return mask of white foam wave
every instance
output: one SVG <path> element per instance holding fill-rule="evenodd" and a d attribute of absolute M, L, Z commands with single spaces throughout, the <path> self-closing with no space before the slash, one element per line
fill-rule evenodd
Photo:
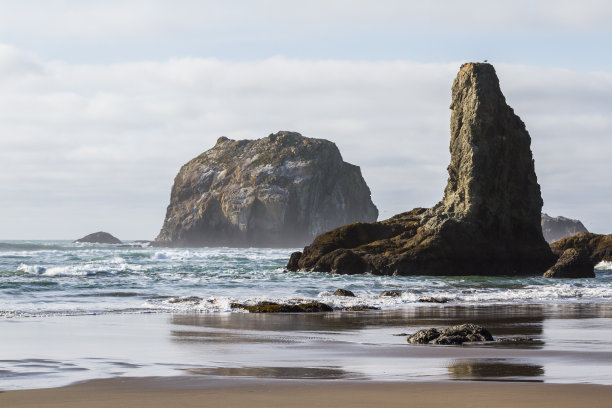
<path fill-rule="evenodd" d="M 179 296 L 175 297 L 150 299 L 143 304 L 143 307 L 160 311 L 177 313 L 204 312 L 228 312 L 232 311 L 231 306 L 232 300 L 228 297 L 211 297 L 204 299 L 197 296 Z"/>
<path fill-rule="evenodd" d="M 140 265 L 130 265 L 126 263 L 112 263 L 106 264 L 86 263 L 88 264 L 83 264 L 63 266 L 55 266 L 47 267 L 39 265 L 31 265 L 23 264 L 19 265 L 18 270 L 29 274 L 54 277 L 67 277 L 90 276 L 101 274 L 116 274 L 126 272 L 141 270 L 146 269 Z"/>
<path fill-rule="evenodd" d="M 597 270 L 612 270 L 612 262 L 608 261 L 602 261 L 594 267 Z"/>

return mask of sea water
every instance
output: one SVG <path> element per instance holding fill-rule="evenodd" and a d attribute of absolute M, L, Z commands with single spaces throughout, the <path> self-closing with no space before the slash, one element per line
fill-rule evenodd
<path fill-rule="evenodd" d="M 288 272 L 284 268 L 293 249 L 238 248 L 156 248 L 134 243 L 123 245 L 80 244 L 64 241 L 0 241 L 0 318 L 115 313 L 183 313 L 202 312 L 241 313 L 240 309 L 231 309 L 232 302 L 252 304 L 262 301 L 286 303 L 317 300 L 338 309 L 354 306 L 366 306 L 389 310 L 413 306 L 428 298 L 443 299 L 449 305 L 591 303 L 612 303 L 612 263 L 603 262 L 596 266 L 596 279 L 545 279 L 537 277 L 485 277 L 481 276 L 443 277 L 422 276 L 410 277 L 377 276 L 369 274 L 355 275 L 339 275 L 315 272 Z M 331 295 L 339 287 L 355 292 L 356 297 L 341 297 Z M 380 297 L 383 290 L 401 291 L 400 297 Z"/>

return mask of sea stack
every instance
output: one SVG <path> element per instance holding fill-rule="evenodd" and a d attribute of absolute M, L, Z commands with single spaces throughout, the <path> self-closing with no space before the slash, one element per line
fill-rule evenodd
<path fill-rule="evenodd" d="M 187 163 L 180 170 L 174 181 L 164 224 L 154 244 L 158 246 L 173 246 L 292 247 L 305 245 L 317 235 L 347 223 L 377 221 L 378 211 L 371 199 L 370 190 L 363 178 L 359 167 L 345 162 L 335 144 L 326 140 L 305 137 L 295 132 L 281 131 L 258 140 L 232 140 L 225 137 L 219 138 L 215 146 Z"/>
<path fill-rule="evenodd" d="M 589 232 L 582 223 L 581 221 L 560 216 L 552 217 L 545 213 L 542 213 L 541 220 L 541 224 L 543 235 L 549 244 L 582 232 L 588 233 Z"/>
<path fill-rule="evenodd" d="M 541 275 L 556 259 L 543 237 L 540 223 L 542 200 L 530 148 L 531 139 L 522 121 L 507 104 L 493 66 L 487 63 L 467 63 L 462 66 L 452 85 L 450 163 L 448 170 L 449 176 L 443 199 L 431 209 L 418 208 L 378 223 L 369 224 L 359 223 L 345 226 L 321 235 L 301 253 L 294 253 L 287 267 L 292 270 L 309 270 L 354 273 L 368 272 L 387 275 Z"/>

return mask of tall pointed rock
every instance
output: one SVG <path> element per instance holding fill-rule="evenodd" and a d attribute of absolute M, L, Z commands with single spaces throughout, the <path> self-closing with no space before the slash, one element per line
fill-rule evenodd
<path fill-rule="evenodd" d="M 554 262 L 554 256 L 542 235 L 540 220 L 542 201 L 530 146 L 531 140 L 523 122 L 506 103 L 493 66 L 486 63 L 467 63 L 462 66 L 452 86 L 450 161 L 448 168 L 449 176 L 443 199 L 432 209 L 416 209 L 379 223 L 349 225 L 319 236 L 301 255 L 295 254 L 288 266 L 292 269 L 310 269 L 343 273 L 354 273 L 368 271 L 379 274 L 485 275 L 516 274 L 540 274 Z"/>

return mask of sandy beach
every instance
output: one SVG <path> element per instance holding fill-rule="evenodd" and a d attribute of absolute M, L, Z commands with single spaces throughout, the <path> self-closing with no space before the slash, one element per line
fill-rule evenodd
<path fill-rule="evenodd" d="M 612 399 L 612 386 L 508 383 L 488 382 L 441 382 L 419 383 L 342 382 L 262 380 L 204 380 L 191 378 L 160 378 L 99 380 L 61 388 L 0 392 L 0 406 L 15 408 L 46 407 L 87 407 L 91 408 L 108 407 L 152 408 L 173 406 L 188 407 L 308 407 L 396 407 L 417 406 L 440 407 L 453 406 L 457 408 L 487 406 L 502 408 L 528 407 L 557 408 L 586 406 L 595 407 L 607 407 Z"/>

